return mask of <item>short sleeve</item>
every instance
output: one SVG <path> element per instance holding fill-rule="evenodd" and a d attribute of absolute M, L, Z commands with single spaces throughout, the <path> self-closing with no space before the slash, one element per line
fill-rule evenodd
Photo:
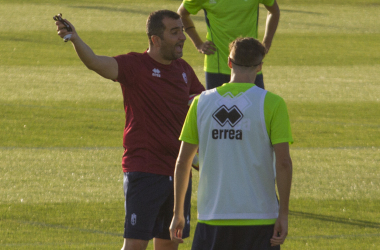
<path fill-rule="evenodd" d="M 285 101 L 279 96 L 272 93 L 268 92 L 265 99 L 264 104 L 264 113 L 267 131 L 271 141 L 272 145 L 285 142 L 293 143 L 293 140 L 291 130 L 289 117 L 287 107 Z"/>
<path fill-rule="evenodd" d="M 205 1 L 206 0 L 184 0 L 183 3 L 183 5 L 187 11 L 191 14 L 196 15 L 202 8 L 203 10 L 203 5 Z"/>
<path fill-rule="evenodd" d="M 199 142 L 198 134 L 197 121 L 197 107 L 200 95 L 199 95 L 194 98 L 194 99 L 190 107 L 185 120 L 179 139 L 179 140 L 192 144 L 198 144 Z"/>
<path fill-rule="evenodd" d="M 119 55 L 114 57 L 118 64 L 118 76 L 116 80 L 121 84 L 126 84 L 128 80 L 129 79 L 133 78 L 134 72 L 134 63 L 133 63 L 135 59 L 132 54 L 126 54 L 122 55 Z"/>
<path fill-rule="evenodd" d="M 264 4 L 266 6 L 273 6 L 275 0 L 260 0 L 260 3 Z"/>

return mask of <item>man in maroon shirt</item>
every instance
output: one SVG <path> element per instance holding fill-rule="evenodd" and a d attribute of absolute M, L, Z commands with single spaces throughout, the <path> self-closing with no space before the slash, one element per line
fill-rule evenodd
<path fill-rule="evenodd" d="M 149 240 L 154 238 L 154 246 L 156 250 L 163 249 L 178 249 L 178 245 L 170 241 L 169 227 L 173 211 L 173 178 L 175 163 L 180 147 L 179 135 L 188 110 L 188 95 L 201 93 L 204 89 L 190 65 L 181 59 L 185 37 L 182 23 L 178 14 L 172 11 L 162 10 L 151 13 L 147 22 L 147 33 L 149 40 L 149 49 L 143 53 L 136 53 L 132 52 L 114 57 L 99 56 L 95 54 L 89 46 L 83 42 L 76 32 L 74 26 L 66 20 L 72 29 L 70 33 L 61 21 L 56 22 L 58 34 L 61 38 L 71 34 L 71 41 L 80 59 L 91 70 L 106 78 L 119 82 L 123 93 L 126 118 L 123 141 L 124 151 L 122 163 L 124 174 L 125 207 L 126 211 L 123 250 L 130 249 L 146 249 Z M 188 236 L 190 216 L 190 205 L 191 185 L 190 183 L 187 198 L 185 216 L 188 221 L 188 231 L 184 233 L 184 238 Z"/>

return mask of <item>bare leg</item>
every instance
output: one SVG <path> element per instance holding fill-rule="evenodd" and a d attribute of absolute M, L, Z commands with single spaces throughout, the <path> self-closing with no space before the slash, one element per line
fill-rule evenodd
<path fill-rule="evenodd" d="M 124 238 L 124 244 L 121 250 L 145 250 L 147 247 L 149 241 L 145 240 L 135 239 L 129 239 Z"/>
<path fill-rule="evenodd" d="M 155 238 L 153 239 L 154 245 L 154 250 L 177 250 L 178 248 L 178 244 L 166 239 Z"/>

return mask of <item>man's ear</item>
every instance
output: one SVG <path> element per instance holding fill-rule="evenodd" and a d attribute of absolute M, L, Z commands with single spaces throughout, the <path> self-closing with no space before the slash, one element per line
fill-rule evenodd
<path fill-rule="evenodd" d="M 262 67 L 263 63 L 259 63 L 261 64 L 257 66 L 256 73 L 260 72 L 262 69 Z"/>
<path fill-rule="evenodd" d="M 152 42 L 155 47 L 160 47 L 161 45 L 161 39 L 160 37 L 156 35 L 152 35 L 151 38 Z"/>
<path fill-rule="evenodd" d="M 229 57 L 228 58 L 228 66 L 231 70 L 232 68 L 232 63 Z"/>

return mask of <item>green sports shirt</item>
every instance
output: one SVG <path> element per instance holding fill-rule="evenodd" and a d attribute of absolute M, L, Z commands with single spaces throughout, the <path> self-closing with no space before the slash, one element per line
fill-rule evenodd
<path fill-rule="evenodd" d="M 203 9 L 205 13 L 207 28 L 207 32 L 206 39 L 213 42 L 217 49 L 216 53 L 211 55 L 205 55 L 204 67 L 204 71 L 211 73 L 231 74 L 230 68 L 228 66 L 229 44 L 237 38 L 240 37 L 249 37 L 258 38 L 258 29 L 259 3 L 263 4 L 267 6 L 271 6 L 274 4 L 274 0 L 199 0 L 184 0 L 183 5 L 188 12 L 194 15 Z"/>
<path fill-rule="evenodd" d="M 264 101 L 264 118 L 267 131 L 272 145 L 285 142 L 293 143 L 288 113 L 286 105 L 284 101 L 281 97 L 270 92 L 266 93 Z M 198 136 L 197 113 L 197 108 L 200 95 L 194 98 L 194 99 L 191 105 L 181 132 L 180 139 L 182 141 L 193 144 L 199 144 Z M 270 225 L 275 223 L 275 219 L 255 220 L 243 220 L 208 220 L 207 221 L 199 220 L 199 222 L 211 225 L 229 225 L 233 226 L 252 225 Z M 239 94 L 244 92 L 253 87 L 255 84 L 243 83 L 226 83 L 216 89 L 218 93 L 223 96 L 230 95 L 230 97 L 238 96 Z"/>

